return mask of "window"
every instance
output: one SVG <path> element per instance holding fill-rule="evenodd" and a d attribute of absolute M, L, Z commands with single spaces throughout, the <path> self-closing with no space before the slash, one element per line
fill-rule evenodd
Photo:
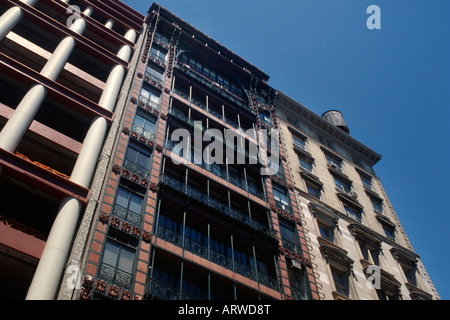
<path fill-rule="evenodd" d="M 166 59 L 167 51 L 164 49 L 158 46 L 152 46 L 151 48 L 151 52 L 150 54 L 154 57 L 164 62 Z"/>
<path fill-rule="evenodd" d="M 332 227 L 321 222 L 318 222 L 318 223 L 320 234 L 322 237 L 334 243 L 334 232 L 333 227 Z"/>
<path fill-rule="evenodd" d="M 157 93 L 153 91 L 149 90 L 143 88 L 141 91 L 140 100 L 141 101 L 145 103 L 150 105 L 152 104 L 156 106 L 157 105 L 159 105 L 160 98 L 160 94 Z"/>
<path fill-rule="evenodd" d="M 352 190 L 352 186 L 350 182 L 342 180 L 342 179 L 338 177 L 333 175 L 334 181 L 335 181 L 335 185 L 338 190 L 346 193 L 350 193 Z"/>
<path fill-rule="evenodd" d="M 310 295 L 309 293 L 307 280 L 305 274 L 304 266 L 302 264 L 301 268 L 295 267 L 293 262 L 291 259 L 290 263 L 291 267 L 287 269 L 289 282 L 291 287 L 291 292 L 294 299 L 299 300 L 310 300 Z"/>
<path fill-rule="evenodd" d="M 266 124 L 267 125 L 271 126 L 272 124 L 272 118 L 270 112 L 266 110 L 259 110 L 260 120 Z"/>
<path fill-rule="evenodd" d="M 408 282 L 409 283 L 417 287 L 416 268 L 415 264 L 407 263 L 409 264 L 404 263 L 400 263 L 401 266 L 405 276 Z"/>
<path fill-rule="evenodd" d="M 157 70 L 154 68 L 148 66 L 146 69 L 146 75 L 149 76 L 160 83 L 162 83 L 163 79 L 163 77 L 164 71 Z"/>
<path fill-rule="evenodd" d="M 326 154 L 326 158 L 328 166 L 329 166 L 337 170 L 342 171 L 342 160 L 339 159 L 330 155 Z"/>
<path fill-rule="evenodd" d="M 203 74 L 203 75 L 211 80 L 216 82 L 232 93 L 240 97 L 244 97 L 244 93 L 242 89 L 238 85 L 234 83 L 228 78 L 219 72 L 218 72 L 211 67 L 205 64 L 197 58 L 183 54 L 182 54 L 180 59 L 184 63 L 188 64 L 190 67 Z"/>
<path fill-rule="evenodd" d="M 365 188 L 366 188 L 370 190 L 372 190 L 372 181 L 371 177 L 363 175 L 360 175 L 362 182 Z"/>
<path fill-rule="evenodd" d="M 131 274 L 134 260 L 134 251 L 122 245 L 112 241 L 108 240 L 106 243 L 102 262 L 118 270 Z"/>
<path fill-rule="evenodd" d="M 283 205 L 289 205 L 286 189 L 283 188 L 276 185 L 273 185 L 273 192 L 275 201 L 280 203 Z"/>
<path fill-rule="evenodd" d="M 143 204 L 144 198 L 122 187 L 119 187 L 117 194 L 114 211 L 114 215 L 118 216 L 118 217 L 126 220 L 137 225 L 139 225 L 141 221 L 141 215 Z"/>
<path fill-rule="evenodd" d="M 301 248 L 297 232 L 294 224 L 284 220 L 280 219 L 279 223 L 280 227 L 280 230 L 283 246 L 298 254 L 301 254 Z"/>
<path fill-rule="evenodd" d="M 359 241 L 358 241 L 361 252 L 364 259 L 374 265 L 380 266 L 379 265 L 379 251 L 377 247 L 369 245 L 367 242 L 361 240 Z"/>
<path fill-rule="evenodd" d="M 331 267 L 331 271 L 336 290 L 339 293 L 347 297 L 349 297 L 350 293 L 349 286 L 349 279 L 348 272 L 334 267 Z"/>
<path fill-rule="evenodd" d="M 308 182 L 306 182 L 306 187 L 309 194 L 314 196 L 315 197 L 320 199 L 321 187 L 318 186 Z"/>
<path fill-rule="evenodd" d="M 131 171 L 138 174 L 142 177 L 147 178 L 148 174 L 148 168 L 150 160 L 150 154 L 146 151 L 136 146 L 130 144 L 127 150 L 126 157 L 125 167 Z"/>
<path fill-rule="evenodd" d="M 111 228 L 109 229 L 107 241 L 105 243 L 99 277 L 100 277 L 110 282 L 117 284 L 122 287 L 129 288 L 131 287 L 133 276 L 132 278 L 135 256 L 135 248 L 138 244 L 138 240 L 121 231 Z"/>
<path fill-rule="evenodd" d="M 375 211 L 376 212 L 382 214 L 383 211 L 382 206 L 382 200 L 376 199 L 372 197 L 371 196 L 371 201 L 374 209 Z"/>
<path fill-rule="evenodd" d="M 302 148 L 300 149 L 306 150 L 306 139 L 298 136 L 298 135 L 293 134 L 292 136 L 293 138 L 293 143 L 295 147 Z"/>
<path fill-rule="evenodd" d="M 298 153 L 298 157 L 300 165 L 301 168 L 306 170 L 307 171 L 312 173 L 314 161 L 311 159 L 303 155 L 299 154 Z"/>
<path fill-rule="evenodd" d="M 155 40 L 160 41 L 165 43 L 169 43 L 169 36 L 164 34 L 162 34 L 159 32 L 155 32 L 154 37 Z"/>
<path fill-rule="evenodd" d="M 352 218 L 360 222 L 362 221 L 362 214 L 360 210 L 347 205 L 344 205 L 344 209 L 347 215 Z"/>
<path fill-rule="evenodd" d="M 387 237 L 393 240 L 395 240 L 395 228 L 391 226 L 386 224 L 382 224 L 383 229 Z"/>
<path fill-rule="evenodd" d="M 136 115 L 134 120 L 133 129 L 138 134 L 148 139 L 153 140 L 153 134 L 155 130 L 156 119 L 154 117 L 145 115 L 137 114 Z"/>

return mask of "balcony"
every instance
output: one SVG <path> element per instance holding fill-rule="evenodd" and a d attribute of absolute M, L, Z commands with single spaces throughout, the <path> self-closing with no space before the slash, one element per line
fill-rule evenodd
<path fill-rule="evenodd" d="M 162 239 L 169 242 L 190 252 L 225 268 L 233 271 L 245 277 L 278 291 L 278 281 L 275 277 L 257 270 L 254 268 L 246 264 L 242 264 L 232 257 L 230 257 L 211 249 L 211 248 L 186 237 L 181 234 L 160 226 L 158 226 L 157 236 Z"/>
<path fill-rule="evenodd" d="M 265 196 L 264 192 L 260 190 L 253 186 L 247 184 L 245 180 L 239 178 L 232 175 L 227 174 L 226 170 L 222 170 L 223 168 L 218 169 L 214 165 L 206 163 L 207 162 L 203 161 L 199 164 L 195 164 L 194 159 L 194 152 L 191 152 L 191 157 L 190 162 L 204 169 L 218 177 L 222 179 L 231 183 L 236 186 L 261 199 L 265 201 Z M 167 149 L 172 152 L 173 148 L 179 143 L 168 140 L 167 139 L 166 146 Z M 239 151 L 236 147 L 234 151 Z M 181 114 L 176 117 L 181 117 Z M 247 156 L 248 154 L 247 150 L 246 152 Z"/>
<path fill-rule="evenodd" d="M 276 235 L 274 230 L 267 226 L 266 226 L 245 214 L 209 196 L 200 190 L 194 187 L 185 184 L 181 181 L 165 174 L 163 174 L 160 179 L 160 183 L 182 193 L 191 198 L 196 200 L 202 204 L 207 206 L 245 225 L 274 239 L 276 239 Z"/>
<path fill-rule="evenodd" d="M 131 289 L 131 285 L 133 281 L 133 277 L 130 273 L 126 272 L 104 263 L 100 266 L 99 277 L 99 278 L 104 280 L 108 282 L 108 283 L 112 283 L 116 284 L 116 285 L 126 289 Z"/>
<path fill-rule="evenodd" d="M 125 159 L 123 166 L 123 167 L 131 172 L 136 174 L 140 176 L 141 178 L 148 179 L 150 178 L 150 172 L 148 169 L 141 166 L 127 159 Z"/>
<path fill-rule="evenodd" d="M 225 88 L 221 86 L 213 81 L 207 78 L 200 73 L 195 71 L 185 64 L 179 62 L 175 64 L 175 68 L 186 75 L 200 83 L 229 101 L 233 103 L 242 109 L 243 109 L 254 114 L 254 110 L 240 98 L 239 98 Z"/>
<path fill-rule="evenodd" d="M 194 296 L 184 292 L 176 288 L 172 287 L 165 283 L 160 282 L 152 279 L 148 279 L 146 286 L 146 293 L 145 297 L 148 301 L 149 299 L 168 300 L 201 300 Z"/>
<path fill-rule="evenodd" d="M 278 209 L 280 209 L 285 212 L 292 216 L 294 216 L 294 212 L 291 206 L 280 201 L 275 199 L 274 201 L 275 203 L 275 207 Z"/>
<path fill-rule="evenodd" d="M 150 99 L 143 96 L 140 96 L 138 102 L 138 107 L 142 107 L 141 108 L 150 112 L 153 113 L 157 111 L 158 112 L 160 111 L 160 107 L 159 103 L 155 102 Z"/>
<path fill-rule="evenodd" d="M 311 293 L 303 289 L 295 288 L 296 287 L 292 287 L 290 288 L 291 292 L 291 298 L 295 300 L 313 300 L 312 297 Z"/>
<path fill-rule="evenodd" d="M 139 213 L 134 212 L 130 210 L 119 205 L 115 205 L 113 209 L 112 215 L 116 216 L 116 217 L 131 223 L 139 227 L 142 221 L 142 215 Z"/>

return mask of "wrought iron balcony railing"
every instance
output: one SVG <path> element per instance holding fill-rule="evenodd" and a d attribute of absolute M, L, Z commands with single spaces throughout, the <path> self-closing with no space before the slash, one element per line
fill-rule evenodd
<path fill-rule="evenodd" d="M 241 263 L 231 257 L 225 255 L 214 250 L 207 246 L 186 237 L 183 240 L 183 235 L 168 229 L 161 226 L 158 226 L 157 236 L 162 239 L 210 261 L 249 278 L 275 290 L 279 290 L 277 278 L 273 276 L 257 270 L 249 265 Z"/>
<path fill-rule="evenodd" d="M 199 298 L 192 295 L 184 292 L 165 283 L 157 281 L 152 279 L 148 279 L 146 286 L 146 299 L 151 299 L 149 298 L 164 300 L 200 300 Z"/>
<path fill-rule="evenodd" d="M 202 168 L 227 181 L 244 190 L 261 199 L 265 200 L 265 195 L 263 191 L 257 189 L 255 186 L 249 185 L 244 181 L 246 180 L 239 177 L 227 174 L 226 170 L 220 170 L 216 169 L 213 165 L 211 165 L 204 161 L 200 163 L 195 163 L 194 158 L 194 152 L 190 152 L 191 157 L 190 162 Z M 169 141 L 169 139 L 166 143 L 166 147 L 169 151 L 173 151 L 173 149 L 177 144 L 177 142 Z M 178 154 L 179 156 L 183 156 L 182 154 Z"/>
<path fill-rule="evenodd" d="M 175 63 L 175 68 L 180 71 L 187 75 L 208 88 L 214 92 L 221 95 L 224 98 L 233 103 L 241 108 L 250 112 L 254 114 L 254 110 L 246 103 L 242 99 L 237 97 L 232 93 L 227 90 L 227 89 L 216 84 L 211 80 L 205 77 L 184 64 L 179 62 Z"/>
<path fill-rule="evenodd" d="M 294 216 L 294 212 L 291 206 L 282 202 L 278 200 L 274 200 L 275 202 L 275 207 L 278 208 L 291 215 Z"/>
<path fill-rule="evenodd" d="M 116 204 L 113 209 L 112 214 L 118 218 L 119 218 L 128 222 L 132 223 L 133 225 L 140 226 L 140 225 L 142 221 L 142 215 L 139 213 L 134 212 L 128 209 Z"/>
<path fill-rule="evenodd" d="M 234 208 L 228 206 L 228 205 L 209 196 L 207 194 L 196 188 L 185 184 L 179 180 L 164 174 L 160 178 L 160 183 L 161 183 L 184 194 L 189 197 L 196 200 L 205 205 L 213 209 L 222 213 L 227 216 L 232 218 L 237 221 L 239 221 L 255 230 L 273 238 L 277 238 L 275 232 L 271 227 L 266 226 L 238 210 Z"/>
<path fill-rule="evenodd" d="M 108 283 L 112 283 L 117 285 L 123 288 L 130 289 L 133 281 L 133 276 L 129 273 L 121 270 L 113 266 L 109 265 L 105 263 L 102 263 L 100 267 L 99 275 L 99 279 L 100 278 L 108 282 Z"/>
<path fill-rule="evenodd" d="M 138 174 L 141 178 L 149 179 L 150 175 L 150 171 L 147 169 L 127 159 L 125 159 L 123 166 L 125 169 L 129 170 L 134 173 Z"/>

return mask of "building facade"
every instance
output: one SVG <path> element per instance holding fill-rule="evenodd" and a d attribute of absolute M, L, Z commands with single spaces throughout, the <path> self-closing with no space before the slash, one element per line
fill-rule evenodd
<path fill-rule="evenodd" d="M 278 92 L 275 101 L 283 143 L 298 202 L 303 209 L 305 225 L 320 289 L 320 295 L 322 299 L 391 300 L 440 299 L 438 294 L 419 257 L 414 251 L 379 179 L 372 168 L 381 158 L 381 156 L 351 136 L 350 131 L 341 113 L 333 109 L 320 116 L 314 113 L 282 92 Z"/>
<path fill-rule="evenodd" d="M 290 300 L 412 298 L 439 298 L 418 257 L 412 249 L 372 167 L 381 157 L 344 132 L 332 124 L 338 113 L 328 112 L 325 120 L 268 85 L 268 75 L 158 4 L 152 4 L 146 17 L 119 1 L 79 0 L 11 0 L 0 3 L 0 82 L 2 94 L 0 98 L 0 183 L 2 202 L 0 232 L 0 281 L 2 298 L 79 300 L 108 299 Z M 381 289 L 360 288 L 374 265 L 380 267 Z M 265 173 L 275 157 L 280 166 L 275 175 Z M 264 152 L 254 154 L 254 145 Z"/>
<path fill-rule="evenodd" d="M 1 209 L 0 240 L 1 296 L 8 299 L 55 299 L 75 235 L 86 209 L 96 204 L 91 182 L 95 171 L 106 159 L 98 161 L 107 134 L 120 114 L 115 109 L 117 102 L 125 99 L 120 93 L 126 75 L 132 71 L 130 61 L 137 48 L 137 42 L 145 17 L 118 1 L 68 1 L 25 0 L 21 1 L 2 1 L 0 5 L 0 113 L 0 169 Z"/>

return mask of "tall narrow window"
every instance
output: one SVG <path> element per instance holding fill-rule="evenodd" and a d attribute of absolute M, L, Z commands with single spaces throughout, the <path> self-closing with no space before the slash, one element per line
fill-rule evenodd
<path fill-rule="evenodd" d="M 371 201 L 375 212 L 382 214 L 383 213 L 382 204 L 382 200 L 376 199 L 372 197 L 371 196 Z"/>
<path fill-rule="evenodd" d="M 149 105 L 155 108 L 159 106 L 160 98 L 160 94 L 157 93 L 151 90 L 145 89 L 144 88 L 141 90 L 140 101 L 141 101 L 145 104 Z"/>
<path fill-rule="evenodd" d="M 280 219 L 279 222 L 280 230 L 283 246 L 296 253 L 301 254 L 301 248 L 297 232 L 295 227 L 296 226 L 291 223 Z"/>
<path fill-rule="evenodd" d="M 310 195 L 312 195 L 317 198 L 320 199 L 321 187 L 315 184 L 308 182 L 306 182 L 306 184 L 307 190 Z"/>
<path fill-rule="evenodd" d="M 363 184 L 364 187 L 370 190 L 372 190 L 372 179 L 368 176 L 360 174 L 361 180 Z"/>
<path fill-rule="evenodd" d="M 334 175 L 333 176 L 335 183 L 335 185 L 338 190 L 342 192 L 349 193 L 352 191 L 352 187 L 351 183 L 340 178 Z"/>
<path fill-rule="evenodd" d="M 99 277 L 125 288 L 130 288 L 133 277 L 133 270 L 136 250 L 134 248 L 137 244 L 136 240 L 127 234 L 113 228 L 110 228 L 108 234 L 108 238 L 105 244 L 100 271 Z"/>
<path fill-rule="evenodd" d="M 139 225 L 141 221 L 142 217 L 143 197 L 136 194 L 135 193 L 121 187 L 119 187 L 117 194 L 114 211 L 114 215 L 120 218 L 128 221 L 137 225 Z"/>
<path fill-rule="evenodd" d="M 344 209 L 347 215 L 352 218 L 360 222 L 362 221 L 362 214 L 360 210 L 350 206 L 346 205 L 344 205 Z"/>
<path fill-rule="evenodd" d="M 294 134 L 292 134 L 293 142 L 295 147 L 302 148 L 300 149 L 306 150 L 306 139 Z"/>
<path fill-rule="evenodd" d="M 273 185 L 273 193 L 276 204 L 277 202 L 282 205 L 286 206 L 290 205 L 289 204 L 287 193 L 287 190 L 283 188 L 276 185 Z"/>
<path fill-rule="evenodd" d="M 159 60 L 165 63 L 167 52 L 168 51 L 156 45 L 155 47 L 155 45 L 151 47 L 151 55 Z"/>
<path fill-rule="evenodd" d="M 299 154 L 298 153 L 298 157 L 300 165 L 301 168 L 306 170 L 307 171 L 312 173 L 313 169 L 313 165 L 314 161 L 311 159 L 303 155 Z"/>
<path fill-rule="evenodd" d="M 150 159 L 150 154 L 149 152 L 138 147 L 133 145 L 130 145 L 127 150 L 125 163 L 124 167 L 129 170 L 135 173 L 144 178 L 149 178 L 149 170 L 148 170 Z"/>
<path fill-rule="evenodd" d="M 349 297 L 350 293 L 349 285 L 348 272 L 343 270 L 338 269 L 334 267 L 331 267 L 331 270 L 335 286 L 337 292 L 347 297 Z"/>
<path fill-rule="evenodd" d="M 156 119 L 154 117 L 147 115 L 140 114 L 136 114 L 133 125 L 133 130 L 139 135 L 143 136 L 147 139 L 153 140 L 154 139 L 154 135 Z"/>
<path fill-rule="evenodd" d="M 339 171 L 342 171 L 342 160 L 341 160 L 337 158 L 327 154 L 326 157 L 327 162 L 328 166 L 333 168 Z"/>

